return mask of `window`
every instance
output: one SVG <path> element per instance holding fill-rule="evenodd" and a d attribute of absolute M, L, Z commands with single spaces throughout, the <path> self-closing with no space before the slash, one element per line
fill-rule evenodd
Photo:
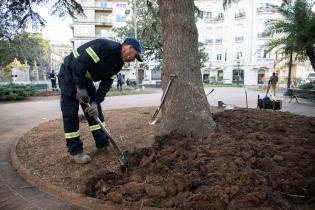
<path fill-rule="evenodd" d="M 242 58 L 242 52 L 240 51 L 238 51 L 236 57 L 237 61 L 238 60 Z"/>
<path fill-rule="evenodd" d="M 119 22 L 126 22 L 126 16 L 117 15 L 116 17 L 116 21 Z"/>
<path fill-rule="evenodd" d="M 206 20 L 210 20 L 212 17 L 212 12 L 209 12 L 203 11 L 203 19 Z"/>
<path fill-rule="evenodd" d="M 127 4 L 123 3 L 117 3 L 116 6 L 118 8 L 126 8 L 127 6 Z"/>
<path fill-rule="evenodd" d="M 270 51 L 269 53 L 266 49 L 265 51 L 264 49 L 263 58 L 270 58 Z"/>
<path fill-rule="evenodd" d="M 213 44 L 213 39 L 205 39 L 205 43 L 208 44 Z"/>
<path fill-rule="evenodd" d="M 220 61 L 222 60 L 222 54 L 217 54 L 217 60 Z"/>
<path fill-rule="evenodd" d="M 222 38 L 217 39 L 215 40 L 215 44 L 222 44 Z"/>
<path fill-rule="evenodd" d="M 107 8 L 107 0 L 102 0 L 101 3 L 101 7 L 103 8 Z"/>

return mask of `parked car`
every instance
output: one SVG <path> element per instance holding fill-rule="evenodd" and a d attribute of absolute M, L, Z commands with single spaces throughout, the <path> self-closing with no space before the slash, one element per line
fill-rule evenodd
<path fill-rule="evenodd" d="M 137 84 L 136 79 L 129 79 L 126 81 L 127 85 L 134 86 L 138 85 Z"/>
<path fill-rule="evenodd" d="M 308 77 L 305 79 L 307 80 L 311 83 L 315 83 L 315 73 L 309 73 Z"/>

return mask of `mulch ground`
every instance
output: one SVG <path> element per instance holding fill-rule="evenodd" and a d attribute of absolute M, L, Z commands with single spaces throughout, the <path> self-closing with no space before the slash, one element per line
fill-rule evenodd
<path fill-rule="evenodd" d="M 93 156 L 93 160 L 90 164 L 76 165 L 66 152 L 64 137 L 61 120 L 55 120 L 42 124 L 28 132 L 21 140 L 18 145 L 17 152 L 22 163 L 35 175 L 51 183 L 67 189 L 111 202 L 129 206 L 169 208 L 182 209 L 257 209 L 261 210 L 274 209 L 302 209 L 308 210 L 315 209 L 315 118 L 306 117 L 287 113 L 250 109 L 228 110 L 221 112 L 213 108 L 215 120 L 217 124 L 217 132 L 204 139 L 198 140 L 176 136 L 154 139 L 154 133 L 158 126 L 151 126 L 147 124 L 154 111 L 154 108 L 134 108 L 121 110 L 106 111 L 107 126 L 120 146 L 131 151 L 130 163 L 132 168 L 124 173 L 117 173 L 119 162 L 112 147 L 108 152 L 97 153 L 86 122 L 82 117 L 80 129 L 85 151 Z"/>

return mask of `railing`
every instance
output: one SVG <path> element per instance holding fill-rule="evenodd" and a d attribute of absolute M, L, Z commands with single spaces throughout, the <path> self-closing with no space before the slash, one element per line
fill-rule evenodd
<path fill-rule="evenodd" d="M 235 19 L 237 19 L 241 18 L 246 17 L 246 12 L 240 12 L 235 14 Z"/>
<path fill-rule="evenodd" d="M 258 33 L 257 36 L 257 38 L 263 39 L 267 39 L 270 37 L 268 36 L 263 33 Z"/>
<path fill-rule="evenodd" d="M 277 10 L 272 7 L 261 7 L 257 8 L 257 13 L 270 13 L 277 12 L 275 11 Z"/>
<path fill-rule="evenodd" d="M 99 18 L 101 19 L 97 19 L 94 21 L 98 24 L 111 25 L 113 24 L 113 23 L 112 19 L 108 18 Z"/>
<path fill-rule="evenodd" d="M 213 23 L 220 22 L 224 21 L 224 16 L 218 16 L 214 18 L 206 18 L 204 21 L 207 23 Z"/>

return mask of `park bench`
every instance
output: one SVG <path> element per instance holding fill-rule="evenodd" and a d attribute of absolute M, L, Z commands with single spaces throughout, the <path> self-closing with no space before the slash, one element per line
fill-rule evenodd
<path fill-rule="evenodd" d="M 41 84 L 35 84 L 34 87 L 38 90 L 43 90 L 47 91 L 48 89 L 48 84 L 43 83 Z"/>
<path fill-rule="evenodd" d="M 292 88 L 287 90 L 289 91 L 290 100 L 289 103 L 291 103 L 292 99 L 295 98 L 296 102 L 299 103 L 297 98 L 301 98 L 311 100 L 313 103 L 315 100 L 315 90 L 303 89 L 294 88 L 294 89 Z"/>

